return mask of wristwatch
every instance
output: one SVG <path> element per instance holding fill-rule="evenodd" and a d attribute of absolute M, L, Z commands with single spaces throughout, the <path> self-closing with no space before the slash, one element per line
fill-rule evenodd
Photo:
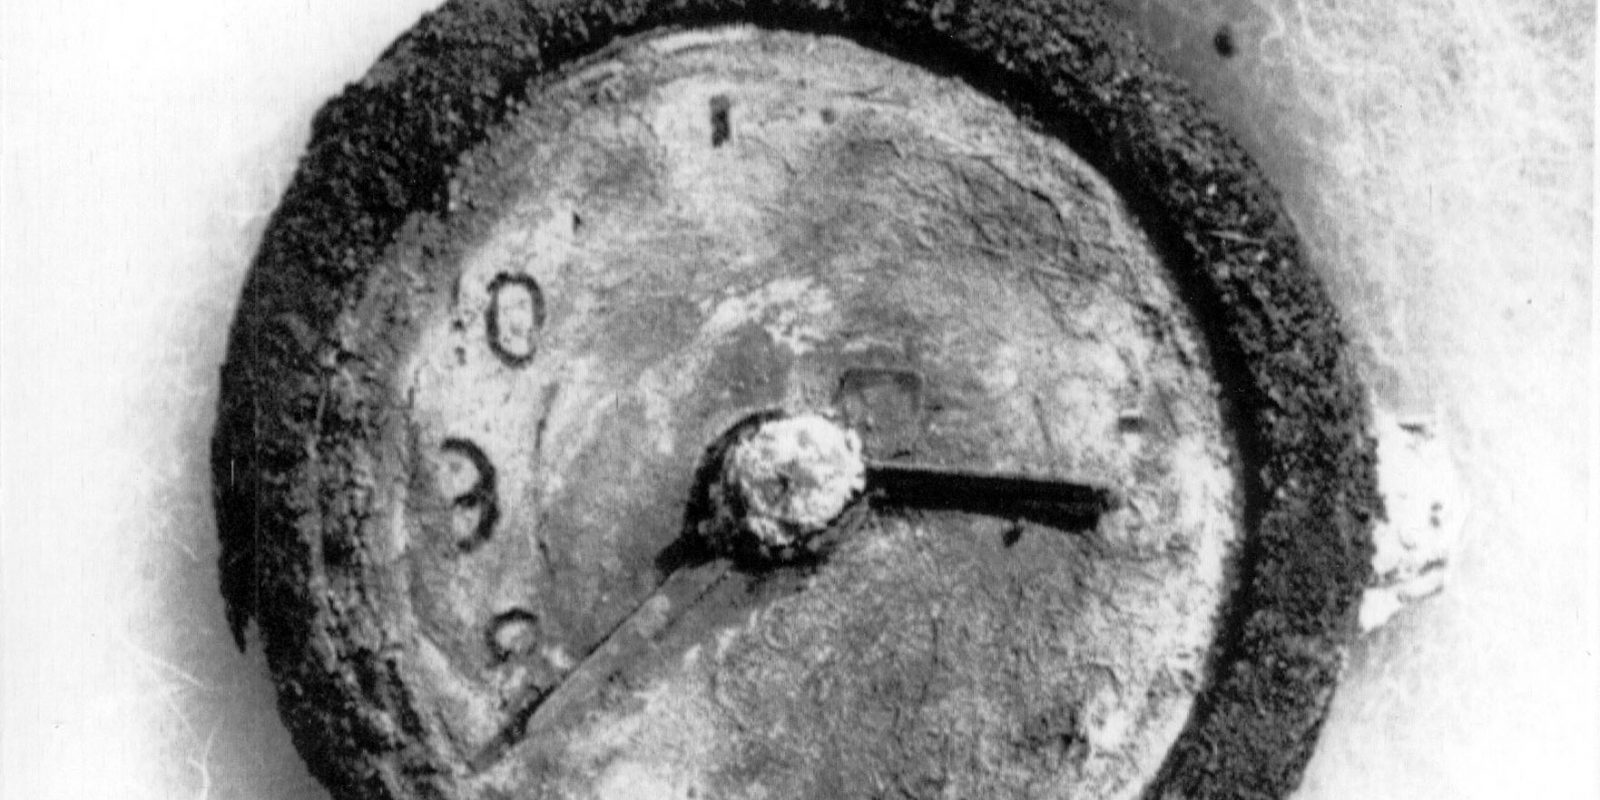
<path fill-rule="evenodd" d="M 819 0 L 520 3 L 452 3 L 424 19 L 315 119 L 312 142 L 260 245 L 231 334 L 212 458 L 230 622 L 240 643 L 254 620 L 278 685 L 282 716 L 312 770 L 338 798 L 1284 797 L 1299 780 L 1352 636 L 1380 508 L 1364 399 L 1335 314 L 1272 190 L 1230 137 L 1091 2 L 862 2 Z"/>

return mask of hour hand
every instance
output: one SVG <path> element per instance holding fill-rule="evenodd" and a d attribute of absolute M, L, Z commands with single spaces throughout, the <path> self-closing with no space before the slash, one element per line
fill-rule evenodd
<path fill-rule="evenodd" d="M 1092 528 L 1102 514 L 1118 505 L 1117 494 L 1109 488 L 1076 481 L 942 465 L 868 461 L 862 457 L 860 440 L 855 432 L 815 413 L 761 420 L 734 438 L 721 462 L 721 478 L 713 483 L 717 512 L 707 537 L 718 551 L 736 555 L 753 555 L 766 562 L 782 562 L 826 548 L 841 516 L 863 496 L 871 506 L 960 511 L 1019 520 L 1026 519 L 1069 531 Z"/>
<path fill-rule="evenodd" d="M 956 510 L 1005 516 L 1046 516 L 1056 520 L 1091 522 L 1118 505 L 1117 494 L 1109 488 L 1076 481 L 989 470 L 925 464 L 867 461 L 865 465 L 865 484 L 868 495 L 876 501 L 887 505 L 944 510 Z"/>

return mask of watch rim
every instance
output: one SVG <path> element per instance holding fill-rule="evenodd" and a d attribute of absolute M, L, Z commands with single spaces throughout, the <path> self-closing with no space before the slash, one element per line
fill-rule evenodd
<path fill-rule="evenodd" d="M 1229 422 L 1241 441 L 1248 498 L 1239 577 L 1213 647 L 1208 681 L 1144 797 L 1285 797 L 1299 782 L 1355 632 L 1357 604 L 1370 572 L 1371 523 L 1382 515 L 1366 401 L 1337 313 L 1304 255 L 1280 200 L 1248 155 L 1094 0 L 972 0 L 966 2 L 843 0 L 574 0 L 542 4 L 456 0 L 427 15 L 386 50 L 366 75 L 316 113 L 306 155 L 264 234 L 230 334 L 212 455 L 224 599 L 237 643 L 254 618 L 278 687 L 280 711 L 310 769 L 337 797 L 445 797 L 452 766 L 408 743 L 410 699 L 384 672 L 389 654 L 347 640 L 354 611 L 330 575 L 360 550 L 361 530 L 322 523 L 328 491 L 360 490 L 363 476 L 339 446 L 367 436 L 381 411 L 363 406 L 344 383 L 365 357 L 341 347 L 340 314 L 404 224 L 415 216 L 445 213 L 453 166 L 517 110 L 517 100 L 555 70 L 630 35 L 666 28 L 735 23 L 844 37 L 919 66 L 956 75 L 1040 124 L 1108 178 L 1158 244 L 1207 338 L 1237 416 Z M 334 675 L 337 660 L 348 660 L 360 680 Z"/>

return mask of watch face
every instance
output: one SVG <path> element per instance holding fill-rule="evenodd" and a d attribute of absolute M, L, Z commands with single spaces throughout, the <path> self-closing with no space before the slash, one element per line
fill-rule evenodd
<path fill-rule="evenodd" d="M 607 27 L 580 15 L 530 18 L 524 30 L 462 7 L 427 20 L 320 117 L 311 153 L 266 237 L 235 328 L 214 455 L 225 546 L 224 582 L 236 628 L 256 617 L 298 746 L 339 796 L 503 798 L 1161 797 L 1284 792 L 1293 785 L 1334 682 L 1362 578 L 1372 494 L 1368 445 L 1332 318 L 1269 194 L 1242 156 L 1092 11 L 1021 12 L 1000 43 L 978 21 L 794 8 L 783 30 L 743 25 L 667 27 L 671 15 Z M 1029 36 L 1052 32 L 1106 48 L 1034 63 Z M 1062 69 L 1081 87 L 1049 82 Z"/>

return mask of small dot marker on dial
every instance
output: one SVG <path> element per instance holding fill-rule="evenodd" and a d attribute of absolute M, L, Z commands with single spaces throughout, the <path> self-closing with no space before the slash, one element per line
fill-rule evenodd
<path fill-rule="evenodd" d="M 537 615 L 523 609 L 513 609 L 497 616 L 491 624 L 488 636 L 490 648 L 497 661 L 503 661 L 516 656 L 526 655 L 534 649 L 538 635 Z"/>

